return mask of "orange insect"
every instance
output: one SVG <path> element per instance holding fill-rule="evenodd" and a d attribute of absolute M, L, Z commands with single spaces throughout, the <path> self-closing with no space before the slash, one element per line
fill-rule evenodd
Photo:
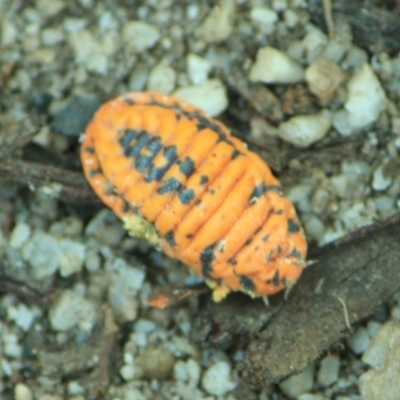
<path fill-rule="evenodd" d="M 283 194 L 279 182 L 265 163 L 242 142 L 234 137 L 222 123 L 209 117 L 204 111 L 175 97 L 157 93 L 127 93 L 103 105 L 87 128 L 84 137 L 81 152 L 84 173 L 98 196 L 120 217 L 131 234 L 143 236 L 159 247 L 169 256 L 180 260 L 198 275 L 203 277 L 212 289 L 214 301 L 220 301 L 231 291 L 242 291 L 254 297 L 273 294 L 294 284 L 304 268 L 307 243 L 293 205 Z"/>

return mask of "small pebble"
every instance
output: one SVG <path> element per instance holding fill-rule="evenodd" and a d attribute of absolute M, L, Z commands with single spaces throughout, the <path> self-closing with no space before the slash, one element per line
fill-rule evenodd
<path fill-rule="evenodd" d="M 168 350 L 161 347 L 157 347 L 151 348 L 149 347 L 144 349 L 142 353 L 138 355 L 135 365 L 142 370 L 144 378 L 149 379 L 166 379 L 171 376 L 175 363 L 175 359 L 172 353 Z"/>
<path fill-rule="evenodd" d="M 370 337 L 368 331 L 365 327 L 359 327 L 352 335 L 347 341 L 348 346 L 349 346 L 354 353 L 358 355 L 363 353 L 366 349 L 368 346 L 370 342 Z"/>
<path fill-rule="evenodd" d="M 221 0 L 213 7 L 211 11 L 206 17 L 200 27 L 200 32 L 202 37 L 205 42 L 221 42 L 229 37 L 233 29 L 233 22 L 235 11 L 236 4 L 235 0 Z"/>
<path fill-rule="evenodd" d="M 3 18 L 2 21 L 1 38 L 1 42 L 0 42 L 2 47 L 6 47 L 11 45 L 17 40 L 19 33 L 19 31 L 14 23 L 6 18 Z"/>
<path fill-rule="evenodd" d="M 359 377 L 359 389 L 363 400 L 398 400 L 400 391 L 400 382 L 399 378 L 400 374 L 400 323 L 394 322 L 386 322 L 372 339 L 362 358 L 364 362 L 372 367 Z"/>
<path fill-rule="evenodd" d="M 221 396 L 228 392 L 232 390 L 237 386 L 237 382 L 232 378 L 231 373 L 231 367 L 229 363 L 225 361 L 219 361 L 214 364 L 205 371 L 202 378 L 202 386 L 206 392 L 212 395 Z"/>
<path fill-rule="evenodd" d="M 301 395 L 295 400 L 331 400 L 321 394 L 314 394 L 306 393 Z M 337 400 L 337 398 L 334 399 Z"/>
<path fill-rule="evenodd" d="M 314 28 L 308 32 L 302 40 L 302 44 L 305 50 L 307 63 L 309 64 L 313 63 L 316 59 L 320 57 L 325 47 L 328 43 L 328 39 L 326 35 L 320 30 L 316 28 Z"/>
<path fill-rule="evenodd" d="M 349 123 L 352 128 L 356 130 L 365 127 L 371 123 L 376 121 L 381 111 L 385 110 L 386 106 L 386 95 L 378 79 L 369 64 L 364 64 L 362 68 L 355 74 L 351 78 L 348 83 L 348 98 L 345 104 L 345 108 L 349 113 Z"/>
<path fill-rule="evenodd" d="M 314 363 L 306 369 L 300 373 L 292 376 L 281 382 L 279 386 L 283 393 L 291 399 L 297 399 L 300 395 L 310 391 L 313 387 L 314 383 Z"/>
<path fill-rule="evenodd" d="M 159 64 L 152 68 L 149 74 L 147 84 L 147 90 L 160 92 L 168 94 L 172 92 L 175 87 L 176 73 L 174 69 L 170 67 L 162 65 L 163 64 Z"/>
<path fill-rule="evenodd" d="M 128 381 L 134 378 L 136 374 L 136 370 L 134 365 L 132 364 L 126 364 L 122 366 L 119 371 L 121 376 L 122 376 L 125 381 Z"/>
<path fill-rule="evenodd" d="M 271 34 L 274 30 L 274 25 L 278 19 L 278 14 L 273 10 L 263 7 L 253 7 L 250 11 L 250 18 L 256 27 L 261 30 L 265 34 Z"/>
<path fill-rule="evenodd" d="M 51 124 L 51 128 L 55 131 L 63 135 L 70 137 L 79 137 L 84 131 L 89 122 L 99 107 L 101 103 L 99 98 L 94 96 L 86 96 L 78 95 L 73 97 L 56 117 Z"/>
<path fill-rule="evenodd" d="M 388 168 L 390 161 L 391 160 L 386 160 L 380 164 L 374 171 L 373 173 L 372 186 L 374 190 L 379 191 L 384 191 L 389 188 L 393 181 L 393 175 L 391 169 L 392 168 Z"/>
<path fill-rule="evenodd" d="M 319 370 L 317 375 L 317 379 L 318 383 L 324 387 L 327 387 L 331 385 L 336 382 L 339 376 L 340 364 L 340 357 L 333 355 L 329 355 L 322 359 Z"/>
<path fill-rule="evenodd" d="M 38 312 L 35 312 L 26 306 L 22 303 L 20 303 L 15 307 L 11 306 L 7 308 L 7 314 L 9 319 L 14 321 L 17 326 L 18 326 L 25 332 L 29 331 Z"/>
<path fill-rule="evenodd" d="M 17 383 L 14 388 L 14 400 L 33 400 L 33 395 L 31 391 L 28 386 L 27 386 L 23 383 Z"/>
<path fill-rule="evenodd" d="M 333 97 L 339 85 L 344 78 L 344 75 L 340 68 L 334 63 L 323 58 L 319 58 L 305 70 L 305 78 L 312 93 L 316 94 L 322 105 L 327 105 Z"/>
<path fill-rule="evenodd" d="M 343 109 L 340 109 L 333 114 L 332 121 L 333 125 L 338 132 L 343 136 L 347 136 L 351 135 L 352 131 L 352 127 L 350 125 L 347 110 Z"/>
<path fill-rule="evenodd" d="M 324 224 L 317 216 L 313 215 L 305 221 L 304 226 L 304 228 L 306 232 L 309 237 L 315 239 L 313 240 L 319 241 L 324 235 L 325 230 L 325 226 Z"/>
<path fill-rule="evenodd" d="M 44 46 L 53 46 L 58 44 L 64 41 L 64 34 L 62 30 L 61 29 L 53 28 L 46 28 L 48 29 L 43 29 L 41 32 L 41 41 Z"/>
<path fill-rule="evenodd" d="M 17 223 L 14 227 L 11 233 L 9 241 L 9 246 L 16 249 L 20 248 L 26 241 L 29 237 L 31 233 L 31 230 L 29 225 L 25 223 Z"/>
<path fill-rule="evenodd" d="M 153 47 L 160 39 L 161 35 L 157 27 L 142 21 L 131 21 L 123 25 L 122 34 L 122 38 L 125 46 L 135 53 L 140 53 Z"/>
<path fill-rule="evenodd" d="M 328 43 L 321 54 L 322 59 L 323 58 L 329 60 L 335 64 L 339 64 L 339 63 L 343 58 L 347 51 L 349 50 L 350 44 L 351 43 L 339 40 L 333 40 L 329 40 L 329 42 Z"/>
<path fill-rule="evenodd" d="M 34 277 L 39 280 L 52 275 L 57 271 L 63 258 L 63 254 L 59 246 L 59 242 L 53 237 L 41 231 L 36 231 L 24 244 L 22 248 L 22 255 L 26 262 L 28 262 L 32 268 L 32 272 Z"/>
<path fill-rule="evenodd" d="M 207 79 L 208 75 L 212 68 L 211 62 L 205 58 L 199 56 L 191 52 L 186 58 L 186 67 L 188 75 L 191 81 L 195 86 L 203 82 Z"/>
<path fill-rule="evenodd" d="M 282 52 L 272 47 L 265 47 L 258 50 L 255 63 L 252 66 L 249 72 L 249 80 L 253 82 L 276 83 L 282 83 L 286 84 L 299 82 L 304 80 L 304 71 L 302 66 Z"/>
<path fill-rule="evenodd" d="M 63 277 L 67 277 L 75 273 L 80 272 L 83 266 L 84 259 L 85 255 L 85 246 L 81 243 L 67 239 L 59 241 L 59 247 L 63 254 L 63 256 L 60 262 L 60 275 Z"/>
<path fill-rule="evenodd" d="M 61 12 L 66 6 L 65 2 L 62 0 L 36 0 L 36 6 L 41 15 L 47 18 L 48 17 L 53 17 Z"/>
<path fill-rule="evenodd" d="M 11 333 L 3 332 L 1 337 L 3 346 L 2 350 L 3 350 L 4 355 L 5 355 L 11 358 L 17 359 L 21 357 L 22 351 L 22 347 L 20 343 L 19 342 L 19 338 L 13 333 Z"/>
<path fill-rule="evenodd" d="M 309 146 L 324 137 L 327 133 L 331 125 L 330 119 L 321 113 L 319 114 L 301 115 L 293 117 L 287 121 L 280 124 L 279 127 L 279 137 L 284 140 L 298 147 L 305 148 Z"/>
<path fill-rule="evenodd" d="M 220 80 L 216 79 L 209 79 L 196 86 L 188 86 L 177 89 L 173 94 L 176 96 L 181 98 L 186 101 L 203 109 L 211 116 L 216 116 L 223 112 L 228 107 L 228 100 L 225 86 L 224 86 Z"/>
<path fill-rule="evenodd" d="M 57 299 L 55 303 L 50 307 L 49 317 L 52 328 L 55 331 L 66 331 L 78 325 L 80 329 L 84 331 L 90 331 L 92 328 L 95 321 L 97 310 L 96 306 L 91 302 L 73 290 L 65 290 Z"/>
<path fill-rule="evenodd" d="M 102 44 L 98 40 L 92 32 L 86 29 L 74 31 L 68 35 L 68 43 L 74 52 L 76 65 L 84 65 L 87 70 L 104 76 L 108 70 L 108 57 Z"/>

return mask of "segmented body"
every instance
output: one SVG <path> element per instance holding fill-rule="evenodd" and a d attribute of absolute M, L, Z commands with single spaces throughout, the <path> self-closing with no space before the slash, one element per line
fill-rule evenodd
<path fill-rule="evenodd" d="M 84 173 L 97 195 L 122 219 L 132 234 L 140 234 L 161 247 L 166 254 L 183 262 L 196 274 L 203 277 L 214 290 L 214 300 L 219 301 L 231 290 L 245 292 L 253 296 L 271 295 L 295 283 L 304 268 L 307 244 L 293 205 L 282 193 L 279 182 L 272 174 L 268 166 L 254 153 L 248 150 L 243 142 L 233 137 L 224 125 L 208 116 L 204 111 L 177 98 L 157 93 L 128 93 L 103 105 L 86 130 L 81 151 Z"/>

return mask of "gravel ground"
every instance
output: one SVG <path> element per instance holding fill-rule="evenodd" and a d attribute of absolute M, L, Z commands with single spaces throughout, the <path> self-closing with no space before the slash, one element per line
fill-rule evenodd
<path fill-rule="evenodd" d="M 296 205 L 309 240 L 320 246 L 356 229 L 395 214 L 400 207 L 400 54 L 370 53 L 354 44 L 350 27 L 343 18 L 335 21 L 335 35 L 330 36 L 311 23 L 307 0 L 222 0 L 218 2 L 169 0 L 115 1 L 73 0 L 0 1 L 0 157 L 31 139 L 56 154 L 77 160 L 77 139 L 101 102 L 126 91 L 155 90 L 175 94 L 206 109 L 210 115 L 219 116 L 236 132 L 240 130 L 245 140 L 272 149 L 272 153 L 288 155 L 277 169 L 286 191 Z M 40 291 L 53 293 L 52 301 L 44 306 L 34 301 L 22 301 L 10 293 L 0 297 L 0 398 L 23 400 L 91 399 L 96 398 L 130 400 L 155 399 L 346 400 L 399 399 L 400 349 L 400 294 L 354 330 L 349 340 L 332 349 L 305 371 L 275 386 L 251 388 L 235 372 L 243 354 L 241 344 L 224 350 L 190 342 L 189 337 L 199 301 L 194 297 L 174 308 L 162 311 L 149 308 L 143 302 L 155 286 L 194 282 L 185 268 L 151 249 L 145 242 L 127 236 L 120 221 L 107 209 L 86 211 L 60 203 L 46 190 L 17 189 L 14 185 L 0 182 L 0 254 L 3 273 Z M 35 122 L 29 110 L 32 103 L 41 116 L 40 132 L 34 130 Z M 267 106 L 253 93 L 256 89 L 269 101 Z M 14 123 L 25 124 L 24 129 L 12 129 Z"/>

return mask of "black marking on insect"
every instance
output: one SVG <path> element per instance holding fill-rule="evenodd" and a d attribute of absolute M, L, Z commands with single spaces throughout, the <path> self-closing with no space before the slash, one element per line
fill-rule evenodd
<path fill-rule="evenodd" d="M 213 271 L 212 262 L 215 258 L 214 249 L 214 245 L 209 245 L 201 252 L 200 256 L 200 260 L 202 263 L 202 273 L 204 277 L 208 278 L 212 278 L 212 275 L 211 275 Z"/>
<path fill-rule="evenodd" d="M 165 238 L 165 239 L 170 246 L 172 248 L 176 248 L 176 243 L 173 230 L 166 233 Z"/>
<path fill-rule="evenodd" d="M 193 200 L 195 196 L 195 192 L 191 189 L 184 188 L 186 189 L 181 190 L 179 194 L 179 198 L 182 204 L 187 205 Z"/>
<path fill-rule="evenodd" d="M 93 177 L 99 174 L 103 174 L 103 172 L 101 168 L 93 168 L 95 169 L 91 169 L 90 172 L 90 177 Z"/>
<path fill-rule="evenodd" d="M 139 132 L 137 130 L 133 129 L 128 129 L 124 131 L 123 135 L 120 139 L 119 142 L 124 151 L 124 154 L 127 155 L 129 150 L 128 151 L 131 142 L 139 135 Z"/>
<path fill-rule="evenodd" d="M 172 177 L 168 179 L 167 179 L 162 186 L 157 189 L 157 193 L 161 195 L 173 193 L 177 192 L 181 189 L 182 185 L 176 178 Z"/>
<path fill-rule="evenodd" d="M 183 174 L 187 177 L 191 176 L 194 171 L 195 167 L 195 165 L 193 159 L 188 156 L 179 164 L 180 172 Z"/>
<path fill-rule="evenodd" d="M 209 180 L 208 176 L 204 175 L 203 174 L 200 178 L 200 184 L 203 185 L 207 184 Z"/>
<path fill-rule="evenodd" d="M 149 171 L 145 177 L 145 181 L 148 182 L 156 181 L 159 182 L 163 177 L 167 171 L 168 171 L 178 158 L 177 149 L 175 145 L 169 146 L 164 149 L 163 155 L 167 162 L 166 164 L 160 167 L 156 167 L 154 166 L 150 167 Z"/>
<path fill-rule="evenodd" d="M 241 284 L 245 290 L 249 291 L 250 292 L 254 292 L 255 290 L 255 285 L 252 279 L 246 276 L 241 276 L 240 279 Z"/>
<path fill-rule="evenodd" d="M 288 222 L 288 227 L 289 233 L 294 234 L 300 231 L 300 227 L 293 219 L 289 219 Z"/>

